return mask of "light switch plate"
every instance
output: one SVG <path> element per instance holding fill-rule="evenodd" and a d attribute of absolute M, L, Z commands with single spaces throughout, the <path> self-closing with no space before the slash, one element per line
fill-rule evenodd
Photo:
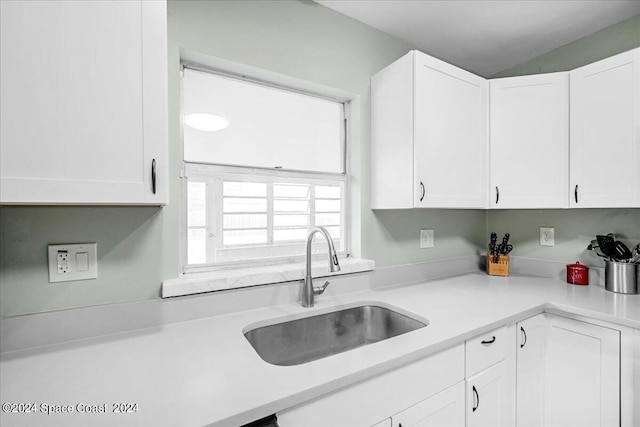
<path fill-rule="evenodd" d="M 49 282 L 51 283 L 96 279 L 98 274 L 97 265 L 97 243 L 84 243 L 80 244 L 72 244 L 48 245 Z"/>

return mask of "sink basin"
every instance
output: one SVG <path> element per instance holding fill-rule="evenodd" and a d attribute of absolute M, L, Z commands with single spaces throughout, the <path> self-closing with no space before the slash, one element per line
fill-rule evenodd
<path fill-rule="evenodd" d="M 261 358 L 269 363 L 282 366 L 289 366 L 301 364 L 384 340 L 427 326 L 427 321 L 420 321 L 391 309 L 374 305 L 361 305 L 336 311 L 255 328 L 244 332 L 246 338 Z"/>

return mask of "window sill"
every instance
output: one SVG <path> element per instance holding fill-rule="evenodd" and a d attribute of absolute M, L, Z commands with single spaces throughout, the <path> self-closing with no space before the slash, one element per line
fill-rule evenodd
<path fill-rule="evenodd" d="M 279 265 L 225 270 L 215 272 L 184 274 L 180 277 L 163 281 L 162 286 L 162 298 L 181 296 L 209 292 L 292 281 L 303 280 L 305 275 L 305 263 L 300 263 Z M 348 258 L 340 260 L 341 272 L 329 273 L 326 260 L 314 261 L 312 265 L 312 275 L 314 279 L 318 277 L 326 277 L 374 270 L 375 266 L 374 260 Z"/>

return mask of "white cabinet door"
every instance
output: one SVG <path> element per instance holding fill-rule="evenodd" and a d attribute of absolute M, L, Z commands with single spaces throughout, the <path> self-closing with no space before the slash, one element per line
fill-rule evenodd
<path fill-rule="evenodd" d="M 471 377 L 466 380 L 466 415 L 468 427 L 486 426 L 491 427 L 509 426 L 513 423 L 510 419 L 511 409 L 509 405 L 511 401 L 510 397 L 509 376 L 506 362 L 502 361 L 483 371 Z"/>
<path fill-rule="evenodd" d="M 392 417 L 392 427 L 463 427 L 465 424 L 465 384 L 463 381 L 419 403 Z"/>
<path fill-rule="evenodd" d="M 517 345 L 516 360 L 516 414 L 518 427 L 538 427 L 544 425 L 543 411 L 544 397 L 544 359 L 545 337 L 545 315 L 541 314 L 517 323 L 517 328 L 519 336 Z"/>
<path fill-rule="evenodd" d="M 487 206 L 487 167 L 488 155 L 487 132 L 487 83 L 485 79 L 414 50 L 372 77 L 371 89 L 372 103 L 372 174 L 371 205 L 373 209 L 424 208 L 483 208 Z"/>
<path fill-rule="evenodd" d="M 479 208 L 487 207 L 487 158 L 488 154 L 487 135 L 487 80 L 419 52 L 415 55 L 414 122 L 414 168 L 415 180 L 414 203 L 416 207 Z"/>
<path fill-rule="evenodd" d="M 491 158 L 490 163 L 491 187 L 490 207 L 499 209 L 520 208 L 568 208 L 567 190 L 569 173 L 569 148 L 568 73 L 553 73 L 547 74 L 490 80 L 490 134 Z"/>
<path fill-rule="evenodd" d="M 462 344 L 452 348 L 377 376 L 278 413 L 278 422 L 281 427 L 332 427 L 336 426 L 367 427 L 374 425 L 419 403 L 464 380 L 464 348 Z"/>
<path fill-rule="evenodd" d="M 1 117 L 0 204 L 162 204 L 166 202 L 167 172 L 167 120 L 166 5 L 164 1 L 1 1 L 1 13 Z M 152 176 L 155 170 L 155 185 Z"/>
<path fill-rule="evenodd" d="M 566 427 L 613 426 L 620 425 L 620 332 L 615 330 L 578 321 L 550 315 L 548 319 L 547 344 L 545 358 L 545 368 L 544 425 L 549 427 L 558 426 Z"/>
<path fill-rule="evenodd" d="M 388 418 L 384 420 L 370 427 L 392 427 L 392 423 L 391 418 Z"/>
<path fill-rule="evenodd" d="M 570 207 L 640 207 L 640 48 L 639 48 L 571 71 L 571 154 Z"/>

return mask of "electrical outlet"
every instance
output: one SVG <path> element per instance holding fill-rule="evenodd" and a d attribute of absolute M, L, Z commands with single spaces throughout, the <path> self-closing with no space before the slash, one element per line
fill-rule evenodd
<path fill-rule="evenodd" d="M 53 245 L 48 245 L 49 279 L 50 283 L 93 279 L 97 278 L 97 243 L 86 243 L 84 244 L 75 244 Z"/>
<path fill-rule="evenodd" d="M 59 250 L 58 249 L 56 258 L 57 262 L 57 270 L 58 274 L 65 274 L 69 272 L 69 252 L 66 250 Z"/>
<path fill-rule="evenodd" d="M 554 228 L 552 227 L 540 227 L 540 245 L 543 246 L 554 246 L 555 244 L 555 237 Z"/>
<path fill-rule="evenodd" d="M 420 232 L 420 248 L 432 248 L 435 246 L 434 231 L 433 229 L 421 229 Z"/>

